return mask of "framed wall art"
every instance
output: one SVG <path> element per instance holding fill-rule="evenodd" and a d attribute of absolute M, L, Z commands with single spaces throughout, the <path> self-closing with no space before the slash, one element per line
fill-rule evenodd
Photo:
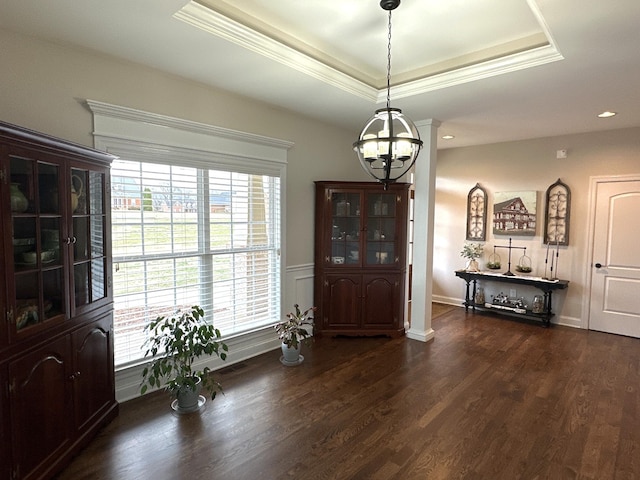
<path fill-rule="evenodd" d="M 569 187 L 559 179 L 549 187 L 546 192 L 545 198 L 546 202 L 544 228 L 544 244 L 561 245 L 566 246 L 569 242 L 570 212 L 571 193 Z"/>
<path fill-rule="evenodd" d="M 536 232 L 536 203 L 537 191 L 521 191 L 519 192 L 499 192 L 495 194 L 495 200 L 493 212 L 493 234 L 498 235 L 521 236 L 534 236 Z"/>
<path fill-rule="evenodd" d="M 468 192 L 467 204 L 466 240 L 477 241 L 486 241 L 487 206 L 487 193 L 478 183 Z"/>

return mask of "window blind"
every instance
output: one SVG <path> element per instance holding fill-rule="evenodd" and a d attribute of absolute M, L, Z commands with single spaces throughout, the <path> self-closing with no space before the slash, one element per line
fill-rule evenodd
<path fill-rule="evenodd" d="M 252 172 L 245 163 L 240 170 L 203 168 L 202 162 L 190 166 L 184 159 L 168 160 L 158 163 L 120 159 L 112 164 L 111 179 L 113 272 L 115 313 L 114 326 L 115 364 L 120 367 L 139 362 L 143 354 L 144 326 L 159 315 L 168 315 L 196 304 L 204 309 L 207 321 L 211 321 L 225 336 L 245 332 L 273 323 L 280 318 L 280 263 L 281 231 L 280 178 L 276 173 Z"/>

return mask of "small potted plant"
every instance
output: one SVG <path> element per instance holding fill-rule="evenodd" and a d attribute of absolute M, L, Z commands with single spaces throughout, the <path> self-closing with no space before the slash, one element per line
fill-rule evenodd
<path fill-rule="evenodd" d="M 143 346 L 146 350 L 145 357 L 152 357 L 151 363 L 144 368 L 142 373 L 141 394 L 145 394 L 149 387 L 156 388 L 163 387 L 176 397 L 171 407 L 182 414 L 200 409 L 205 400 L 199 391 L 208 391 L 213 401 L 217 392 L 222 392 L 222 387 L 211 375 L 209 367 L 199 370 L 193 367 L 194 361 L 203 355 L 215 355 L 226 361 L 228 347 L 221 339 L 221 332 L 211 324 L 204 322 L 204 310 L 197 305 L 184 312 L 178 311 L 175 315 L 167 317 L 160 316 L 145 326 L 145 332 L 149 335 Z"/>
<path fill-rule="evenodd" d="M 483 245 L 479 243 L 465 243 L 461 252 L 460 253 L 463 258 L 467 258 L 468 262 L 466 267 L 466 271 L 471 272 L 475 272 L 479 271 L 479 267 L 478 263 L 476 259 L 482 255 L 483 251 Z"/>
<path fill-rule="evenodd" d="M 282 342 L 281 346 L 283 355 L 281 361 L 284 365 L 291 366 L 300 364 L 305 358 L 300 354 L 301 342 L 307 340 L 311 333 L 305 326 L 313 326 L 313 318 L 311 315 L 316 309 L 316 307 L 311 307 L 301 312 L 298 304 L 294 304 L 295 312 L 288 313 L 285 320 L 280 322 L 275 325 L 275 329 L 278 334 L 279 338 Z"/>

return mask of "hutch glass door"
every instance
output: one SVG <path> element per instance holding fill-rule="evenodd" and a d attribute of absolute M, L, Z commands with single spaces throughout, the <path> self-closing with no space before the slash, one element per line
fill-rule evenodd
<path fill-rule="evenodd" d="M 16 332 L 40 329 L 37 327 L 49 322 L 56 318 L 63 320 L 67 311 L 65 283 L 64 258 L 61 247 L 61 229 L 63 224 L 59 199 L 61 172 L 58 164 L 12 155 L 9 160 L 11 228 L 11 237 L 13 249 L 14 283 L 8 286 L 9 315 Z"/>

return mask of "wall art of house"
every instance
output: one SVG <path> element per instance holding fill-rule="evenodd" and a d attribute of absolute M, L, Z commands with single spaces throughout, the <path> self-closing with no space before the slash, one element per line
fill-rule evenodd
<path fill-rule="evenodd" d="M 494 205 L 493 222 L 493 230 L 494 234 L 524 235 L 535 235 L 536 225 L 536 214 L 529 212 L 526 206 L 520 197 L 516 197 Z"/>

